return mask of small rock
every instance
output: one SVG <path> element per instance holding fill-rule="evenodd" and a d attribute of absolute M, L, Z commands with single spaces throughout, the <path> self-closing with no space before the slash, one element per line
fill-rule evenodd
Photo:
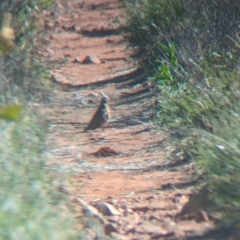
<path fill-rule="evenodd" d="M 117 215 L 121 215 L 121 213 L 112 205 L 105 202 L 102 202 L 98 204 L 97 207 L 97 208 L 99 211 L 100 212 L 104 215 L 107 216 Z"/>
<path fill-rule="evenodd" d="M 150 201 L 156 198 L 154 197 L 156 196 L 151 195 L 151 196 L 146 197 L 146 200 Z"/>
<path fill-rule="evenodd" d="M 144 233 L 148 232 L 146 233 L 152 234 L 156 236 L 156 234 L 159 238 L 160 237 L 164 236 L 168 234 L 168 231 L 164 229 L 160 226 L 153 225 L 154 224 L 145 221 L 141 223 L 141 225 L 136 226 L 135 229 L 136 232 Z"/>
<path fill-rule="evenodd" d="M 128 215 L 133 213 L 132 209 L 126 207 L 124 210 L 124 215 L 127 216 L 128 216 Z"/>
<path fill-rule="evenodd" d="M 142 85 L 143 88 L 152 87 L 154 85 L 152 83 L 148 82 L 144 82 Z"/>
<path fill-rule="evenodd" d="M 115 232 L 111 232 L 111 237 L 112 235 L 113 239 L 122 240 L 129 240 L 129 238 L 123 235 L 121 235 Z"/>
<path fill-rule="evenodd" d="M 86 57 L 82 62 L 82 63 L 89 64 L 89 63 L 100 64 L 101 62 L 93 53 L 86 56 Z"/>
<path fill-rule="evenodd" d="M 178 203 L 182 205 L 184 205 L 188 203 L 189 201 L 189 196 L 181 195 L 177 196 L 175 196 L 173 200 L 174 203 Z"/>
<path fill-rule="evenodd" d="M 66 23 L 61 26 L 65 29 L 70 30 L 74 29 L 74 25 L 71 23 Z"/>
<path fill-rule="evenodd" d="M 59 3 L 57 4 L 58 8 L 63 9 L 63 8 L 62 4 Z"/>
<path fill-rule="evenodd" d="M 105 218 L 103 218 L 102 214 L 94 207 L 88 204 L 84 201 L 79 198 L 76 198 L 76 202 L 80 204 L 82 206 L 84 213 L 85 213 L 89 216 L 99 219 L 102 222 L 100 223 L 106 224 L 107 222 Z"/>
<path fill-rule="evenodd" d="M 110 197 L 107 199 L 107 203 L 114 205 L 118 204 L 117 203 L 117 200 L 112 197 Z"/>
<path fill-rule="evenodd" d="M 179 219 L 183 221 L 190 221 L 196 219 L 196 215 L 194 214 L 188 214 L 181 216 Z"/>
<path fill-rule="evenodd" d="M 139 211 L 146 212 L 151 209 L 148 207 L 148 206 L 140 204 L 136 204 L 132 206 L 132 210 L 135 211 Z"/>
<path fill-rule="evenodd" d="M 80 57 L 75 57 L 73 61 L 72 62 L 76 63 L 80 63 L 82 61 L 78 58 Z"/>
<path fill-rule="evenodd" d="M 106 235 L 110 235 L 110 233 L 114 232 L 118 232 L 116 227 L 111 223 L 107 224 L 104 226 L 104 231 Z"/>
<path fill-rule="evenodd" d="M 80 33 L 82 29 L 81 28 L 80 26 L 74 25 L 74 30 L 78 33 Z"/>
<path fill-rule="evenodd" d="M 51 54 L 54 54 L 54 51 L 52 49 L 48 48 L 47 47 L 46 51 Z"/>
<path fill-rule="evenodd" d="M 64 55 L 62 56 L 66 57 L 64 58 L 71 57 L 71 54 L 69 53 L 64 53 Z"/>
<path fill-rule="evenodd" d="M 92 96 L 97 97 L 100 95 L 94 92 L 90 92 L 88 95 L 88 96 Z"/>
<path fill-rule="evenodd" d="M 52 16 L 54 15 L 54 12 L 44 10 L 43 13 L 44 18 L 45 17 Z"/>
<path fill-rule="evenodd" d="M 196 219 L 196 222 L 209 222 L 209 219 L 206 212 L 202 210 L 202 211 L 199 212 Z"/>
<path fill-rule="evenodd" d="M 169 204 L 170 206 L 169 202 L 163 201 L 164 200 L 154 199 L 150 204 L 149 206 L 153 209 L 159 209 L 163 210 L 168 208 L 170 207 Z"/>
<path fill-rule="evenodd" d="M 221 220 L 221 214 L 214 213 L 212 214 L 208 214 L 208 217 L 210 221 L 212 221 L 217 222 Z"/>
<path fill-rule="evenodd" d="M 97 152 L 91 153 L 88 155 L 92 155 L 96 157 L 105 157 L 109 156 L 118 155 L 119 153 L 115 151 L 116 150 L 109 148 L 111 147 L 101 147 L 101 148 L 96 151 Z"/>
<path fill-rule="evenodd" d="M 80 15 L 76 13 L 72 13 L 71 15 L 72 19 L 77 19 L 81 16 Z"/>
<path fill-rule="evenodd" d="M 55 22 L 49 22 L 45 24 L 47 27 L 52 28 L 55 26 Z"/>

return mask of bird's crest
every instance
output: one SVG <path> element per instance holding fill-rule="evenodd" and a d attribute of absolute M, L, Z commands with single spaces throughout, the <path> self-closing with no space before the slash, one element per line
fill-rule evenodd
<path fill-rule="evenodd" d="M 107 100 L 110 100 L 108 96 L 106 94 L 105 95 L 103 91 L 101 91 L 102 97 L 103 98 Z"/>

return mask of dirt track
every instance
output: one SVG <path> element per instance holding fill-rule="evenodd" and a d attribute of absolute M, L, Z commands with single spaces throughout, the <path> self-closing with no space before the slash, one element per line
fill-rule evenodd
<path fill-rule="evenodd" d="M 191 239 L 195 236 L 201 236 L 209 229 L 213 227 L 211 219 L 196 207 L 195 211 L 187 211 L 185 217 L 180 214 L 187 203 L 194 188 L 190 180 L 191 166 L 180 162 L 174 165 L 167 158 L 173 150 L 168 142 L 168 136 L 164 135 L 147 122 L 154 112 L 154 104 L 157 96 L 154 87 L 150 85 L 144 85 L 145 79 L 131 58 L 132 50 L 127 47 L 121 27 L 124 20 L 124 10 L 119 0 L 91 0 L 85 1 L 77 0 L 65 1 L 61 0 L 54 10 L 41 13 L 45 28 L 44 39 L 44 46 L 38 51 L 44 61 L 54 62 L 55 66 L 51 73 L 53 79 L 62 85 L 54 91 L 53 103 L 42 110 L 44 114 L 50 122 L 48 137 L 48 144 L 50 157 L 49 164 L 59 172 L 59 183 L 75 200 L 79 206 L 79 216 L 87 216 L 81 212 L 89 212 L 83 227 L 88 233 L 87 239 L 99 239 L 95 236 L 100 236 L 104 239 L 109 235 L 116 239 Z M 104 131 L 100 129 L 85 133 L 83 131 L 100 102 L 100 89 L 109 96 L 112 113 L 111 121 Z M 73 174 L 72 185 L 65 185 L 69 173 Z"/>

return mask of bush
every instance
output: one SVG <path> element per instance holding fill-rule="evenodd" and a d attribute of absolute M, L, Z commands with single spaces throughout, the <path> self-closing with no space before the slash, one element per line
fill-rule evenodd
<path fill-rule="evenodd" d="M 40 62 L 34 54 L 34 47 L 31 40 L 35 37 L 36 29 L 33 19 L 33 13 L 38 4 L 46 4 L 49 0 L 32 1 L 28 0 L 14 1 L 1 1 L 0 8 L 2 12 L 10 11 L 14 17 L 13 29 L 18 29 L 16 33 L 16 46 L 11 53 L 0 54 L 0 83 L 1 87 L 0 91 L 0 131 L 1 135 L 0 148 L 0 173 L 1 177 L 0 192 L 0 239 L 77 239 L 77 233 L 75 229 L 75 219 L 71 210 L 71 206 L 66 197 L 55 189 L 53 182 L 54 180 L 45 164 L 46 158 L 43 154 L 45 150 L 45 133 L 46 127 L 43 120 L 35 113 L 35 114 L 26 107 L 31 100 L 37 101 L 48 100 L 49 94 L 49 90 L 45 88 L 51 84 L 47 79 L 42 79 L 46 72 L 45 67 Z M 1 118 L 12 120 L 17 119 L 19 121 L 6 121 Z M 20 119 L 18 115 L 21 109 L 23 110 Z"/>
<path fill-rule="evenodd" d="M 159 65 L 159 60 L 168 59 L 165 52 L 158 44 L 161 43 L 166 45 L 172 42 L 180 47 L 177 53 L 178 59 L 185 71 L 191 72 L 192 64 L 189 60 L 190 59 L 197 63 L 204 59 L 213 57 L 220 54 L 224 58 L 230 55 L 239 57 L 239 47 L 235 49 L 235 44 L 239 39 L 238 35 L 240 20 L 239 16 L 240 8 L 239 0 L 233 0 L 230 5 L 228 0 L 205 0 L 201 1 L 173 0 L 168 1 L 164 0 L 140 0 L 128 3 L 126 0 L 128 21 L 125 29 L 130 32 L 129 38 L 130 44 L 138 47 L 137 53 L 142 59 L 142 64 L 149 73 L 153 73 Z M 232 57 L 234 60 L 239 59 L 236 57 Z M 236 61 L 231 61 L 232 64 Z"/>
<path fill-rule="evenodd" d="M 71 239 L 76 232 L 74 232 L 74 220 L 73 216 L 68 209 L 66 198 L 53 187 L 53 180 L 47 172 L 42 154 L 44 147 L 44 127 L 41 122 L 37 121 L 37 117 L 24 112 L 24 116 L 19 122 L 7 122 L 0 120 L 1 143 L 0 144 L 0 172 L 1 176 L 0 193 L 0 199 L 1 203 L 0 212 L 0 239 Z"/>
<path fill-rule="evenodd" d="M 208 0 L 198 1 L 178 0 L 172 1 L 160 0 L 127 1 L 128 14 L 127 31 L 131 32 L 129 39 L 130 44 L 136 47 L 136 55 L 141 58 L 140 64 L 149 75 L 148 80 L 153 81 L 159 89 L 158 101 L 155 102 L 156 114 L 153 120 L 155 124 L 172 133 L 172 140 L 183 154 L 184 157 L 195 161 L 196 165 L 206 173 L 203 181 L 207 182 L 208 191 L 212 192 L 211 201 L 215 203 L 215 209 L 228 215 L 228 220 L 240 222 L 239 214 L 232 214 L 240 210 L 239 200 L 240 196 L 239 185 L 240 155 L 239 146 L 240 136 L 238 130 L 240 111 L 239 105 L 240 97 L 240 88 L 239 84 L 240 72 L 239 68 L 240 40 L 238 33 L 240 24 L 240 4 L 238 0 L 229 1 L 225 0 Z"/>

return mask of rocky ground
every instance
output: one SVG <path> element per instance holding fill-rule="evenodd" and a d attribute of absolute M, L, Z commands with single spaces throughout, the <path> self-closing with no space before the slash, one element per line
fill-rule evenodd
<path fill-rule="evenodd" d="M 42 108 L 43 115 L 50 121 L 48 136 L 49 163 L 56 171 L 60 190 L 68 194 L 75 203 L 80 224 L 85 239 L 132 239 L 216 239 L 210 235 L 205 234 L 215 226 L 214 217 L 204 211 L 191 196 L 196 189 L 191 177 L 193 170 L 190 164 L 180 160 L 176 161 L 169 160 L 168 156 L 174 150 L 168 142 L 168 136 L 157 130 L 148 120 L 154 115 L 154 106 L 157 96 L 157 92 L 151 84 L 146 84 L 146 79 L 137 66 L 136 60 L 131 59 L 132 51 L 125 42 L 122 27 L 124 20 L 124 9 L 120 0 L 60 0 L 56 6 L 50 10 L 39 13 L 44 27 L 43 44 L 39 49 L 38 53 L 42 60 L 52 65 L 51 77 L 60 85 L 54 91 L 53 101 Z M 112 116 L 108 125 L 105 130 L 99 129 L 88 132 L 82 132 L 99 105 L 101 89 L 109 97 Z"/>

